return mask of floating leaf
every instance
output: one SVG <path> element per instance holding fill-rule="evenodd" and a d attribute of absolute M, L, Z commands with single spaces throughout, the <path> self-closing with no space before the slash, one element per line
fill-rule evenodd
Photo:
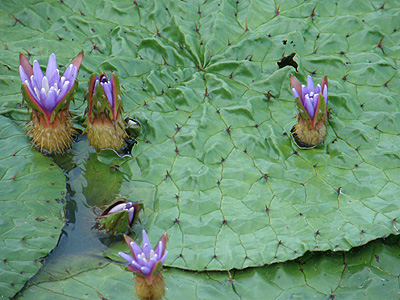
<path fill-rule="evenodd" d="M 41 62 L 54 51 L 60 64 L 66 64 L 81 48 L 86 54 L 77 80 L 86 83 L 91 73 L 116 71 L 121 79 L 125 115 L 141 123 L 141 132 L 129 158 L 113 160 L 109 154 L 99 154 L 97 158 L 105 164 L 96 176 L 97 156 L 78 144 L 74 145 L 76 164 L 91 156 L 87 164 L 91 178 L 109 183 L 111 193 L 118 193 L 145 204 L 142 221 L 150 237 L 169 233 L 167 286 L 176 287 L 190 298 L 210 298 L 210 294 L 229 298 L 254 297 L 253 280 L 260 280 L 276 298 L 288 298 L 297 294 L 306 299 L 309 295 L 326 299 L 331 296 L 330 286 L 321 274 L 304 276 L 295 260 L 309 251 L 342 251 L 394 234 L 398 234 L 400 206 L 398 196 L 400 159 L 398 129 L 399 57 L 398 3 L 389 1 L 284 1 L 280 4 L 260 1 L 131 1 L 55 0 L 48 3 L 17 1 L 0 3 L 2 38 L 0 77 L 2 88 L 0 112 L 10 122 L 28 119 L 27 109 L 21 105 L 20 83 L 17 72 L 19 52 L 30 53 Z M 296 110 L 289 82 L 290 73 L 304 79 L 311 74 L 316 80 L 327 74 L 329 81 L 329 114 L 328 135 L 323 147 L 310 150 L 299 150 L 290 139 L 290 130 L 295 122 Z M 344 297 L 358 293 L 374 298 L 376 294 L 397 298 L 398 274 L 382 271 L 370 263 L 376 256 L 364 255 L 370 260 L 353 268 L 334 267 L 339 255 L 320 252 L 319 263 L 332 280 L 333 295 Z M 117 281 L 126 276 L 118 265 L 110 264 L 59 282 L 44 282 L 25 291 L 42 291 L 80 298 L 87 292 L 90 298 L 102 296 L 113 298 L 111 290 L 99 288 L 108 282 L 119 287 L 132 286 L 129 277 L 124 284 Z M 265 276 L 267 267 L 279 269 L 287 265 L 294 266 L 297 278 L 290 277 L 292 270 L 279 282 L 279 271 L 270 274 L 277 283 L 271 284 Z M 82 117 L 85 108 L 83 100 L 84 83 L 77 90 L 72 112 Z M 295 51 L 299 74 L 289 65 L 278 70 L 277 61 Z M 372 245 L 382 248 L 388 265 L 395 265 L 397 254 L 379 240 Z M 25 165 L 19 162 L 1 169 L 3 181 L 12 177 Z M 113 259 L 120 246 L 113 242 L 105 254 Z M 48 160 L 36 154 L 35 163 L 48 170 Z M 236 282 L 233 289 L 225 270 L 251 268 L 230 273 Z M 194 273 L 178 270 L 173 267 L 194 271 L 217 270 L 221 273 Z M 0 137 L 6 148 L 15 149 L 10 138 Z M 108 167 L 119 164 L 118 177 Z M 315 261 L 306 255 L 303 260 L 311 266 Z M 12 193 L 27 194 L 22 186 Z M 85 187 L 88 195 L 95 193 L 92 186 Z M 171 289 L 166 293 L 171 299 L 177 297 Z M 131 289 L 126 289 L 126 298 L 131 296 Z M 368 245 L 359 251 L 372 251 Z M 191 281 L 197 288 L 189 289 Z M 202 288 L 213 286 L 213 291 Z M 45 185 L 42 177 L 37 181 Z"/>
<path fill-rule="evenodd" d="M 49 158 L 45 157 L 32 147 L 20 127 L 3 116 L 0 116 L 0 146 L 1 150 L 0 161 L 0 170 L 1 174 L 0 187 L 1 192 L 0 201 L 0 234 L 1 238 L 0 249 L 0 285 L 1 295 L 10 298 L 22 288 L 27 280 L 33 276 L 42 266 L 42 260 L 56 245 L 60 231 L 64 223 L 62 210 L 65 202 L 66 191 L 65 186 L 65 178 L 61 171 Z"/>

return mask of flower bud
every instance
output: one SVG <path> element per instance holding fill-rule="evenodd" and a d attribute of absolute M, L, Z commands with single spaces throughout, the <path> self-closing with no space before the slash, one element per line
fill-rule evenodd
<path fill-rule="evenodd" d="M 291 80 L 292 90 L 298 110 L 297 122 L 293 127 L 291 131 L 293 139 L 298 147 L 306 149 L 313 148 L 323 143 L 327 134 L 326 127 L 327 120 L 328 82 L 324 75 L 320 85 L 319 83 L 315 88 L 311 77 L 307 76 L 307 86 L 301 84 L 292 74 L 290 80 Z"/>
<path fill-rule="evenodd" d="M 143 204 L 128 202 L 125 200 L 118 200 L 107 207 L 97 219 L 100 226 L 99 225 L 98 230 L 105 229 L 107 233 L 111 231 L 114 235 L 118 233 L 124 233 L 131 228 L 134 222 L 138 219 L 139 210 L 143 208 Z"/>
<path fill-rule="evenodd" d="M 127 134 L 125 131 L 126 125 L 121 115 L 122 107 L 121 94 L 119 81 L 117 76 L 113 72 L 109 80 L 104 73 L 101 73 L 100 78 L 94 74 L 90 77 L 85 95 L 88 105 L 86 110 L 87 118 L 87 136 L 90 144 L 98 151 L 102 149 L 113 149 L 119 152 L 125 144 L 125 138 L 127 138 Z"/>

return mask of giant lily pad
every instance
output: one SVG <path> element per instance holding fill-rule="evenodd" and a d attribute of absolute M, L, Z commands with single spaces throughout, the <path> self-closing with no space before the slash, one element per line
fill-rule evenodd
<path fill-rule="evenodd" d="M 51 52 L 56 53 L 60 63 L 66 63 L 83 48 L 85 55 L 79 77 L 80 85 L 72 111 L 81 117 L 85 108 L 82 98 L 86 82 L 92 72 L 116 71 L 124 87 L 123 101 L 126 115 L 140 121 L 142 133 L 132 151 L 132 158 L 121 163 L 119 170 L 124 177 L 119 193 L 144 202 L 143 225 L 154 240 L 166 231 L 169 237 L 167 266 L 196 271 L 241 269 L 292 260 L 302 256 L 308 251 L 343 251 L 398 232 L 400 155 L 399 150 L 399 74 L 397 68 L 400 55 L 398 25 L 400 5 L 394 1 L 267 1 L 155 1 L 52 1 L 48 3 L 17 1 L 0 3 L 4 44 L 1 58 L 0 81 L 2 85 L 0 113 L 10 120 L 27 120 L 30 116 L 20 102 L 17 56 L 20 51 L 32 54 L 32 58 L 45 61 Z M 299 150 L 291 140 L 290 131 L 295 121 L 296 111 L 289 81 L 289 74 L 294 74 L 302 83 L 310 73 L 316 83 L 326 74 L 329 81 L 329 115 L 328 137 L 323 146 L 312 150 Z M 289 65 L 279 68 L 277 62 L 293 52 L 299 70 Z M 116 243 L 105 254 L 113 259 L 123 245 Z M 262 268 L 242 273 L 248 279 L 261 275 Z M 314 288 L 329 296 L 324 283 L 318 281 Z M 332 264 L 330 255 L 321 254 L 321 264 Z M 99 176 L 108 176 L 106 166 Z M 194 278 L 183 271 L 180 276 Z M 86 191 L 96 191 L 91 185 Z"/>
<path fill-rule="evenodd" d="M 164 271 L 167 287 L 165 299 L 266 299 L 326 299 L 346 299 L 350 298 L 365 299 L 396 299 L 399 294 L 398 282 L 400 274 L 398 268 L 400 250 L 398 237 L 392 237 L 384 241 L 378 240 L 361 247 L 357 247 L 346 253 L 340 252 L 314 253 L 293 261 L 239 271 L 211 272 L 192 272 L 169 268 Z M 122 266 L 110 263 L 99 268 L 68 277 L 68 279 L 54 282 L 43 282 L 24 291 L 22 299 L 95 299 L 99 298 L 114 299 L 126 298 L 131 299 L 134 292 L 133 277 L 131 273 L 122 271 Z"/>
<path fill-rule="evenodd" d="M 0 283 L 1 296 L 11 297 L 23 287 L 26 281 L 34 275 L 42 265 L 41 261 L 56 245 L 64 220 L 62 211 L 66 193 L 64 176 L 60 169 L 50 160 L 31 147 L 19 125 L 0 115 L 0 146 L 1 150 L 0 161 L 1 178 L 0 183 L 0 258 L 1 262 Z"/>

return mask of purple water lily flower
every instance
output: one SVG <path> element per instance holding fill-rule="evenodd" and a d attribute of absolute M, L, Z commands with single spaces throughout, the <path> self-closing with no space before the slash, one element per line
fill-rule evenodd
<path fill-rule="evenodd" d="M 292 75 L 291 77 L 292 91 L 295 98 L 299 98 L 305 110 L 309 117 L 313 120 L 316 113 L 318 109 L 318 105 L 320 96 L 321 94 L 324 99 L 326 105 L 327 105 L 328 93 L 328 86 L 326 77 L 323 77 L 321 84 L 319 84 L 315 87 L 312 79 L 309 75 L 307 78 L 307 86 L 301 85 L 299 81 Z"/>
<path fill-rule="evenodd" d="M 302 149 L 308 149 L 313 148 L 323 143 L 327 135 L 327 131 L 326 127 L 328 118 L 328 110 L 327 106 L 328 98 L 328 81 L 325 75 L 322 79 L 321 84 L 319 84 L 315 87 L 311 77 L 307 76 L 307 86 L 301 84 L 294 75 L 290 75 L 290 79 L 292 87 L 292 91 L 295 98 L 295 103 L 298 109 L 297 122 L 290 131 L 296 145 Z"/>
<path fill-rule="evenodd" d="M 133 224 L 132 223 L 134 216 L 135 209 L 133 203 L 131 202 L 128 202 L 124 203 L 118 204 L 111 209 L 107 214 L 110 214 L 118 212 L 124 210 L 128 211 L 129 220 L 129 224 Z"/>
<path fill-rule="evenodd" d="M 130 248 L 131 256 L 123 252 L 119 252 L 118 254 L 129 263 L 128 270 L 132 271 L 140 275 L 144 275 L 146 278 L 150 278 L 154 275 L 161 270 L 161 266 L 165 261 L 169 251 L 165 251 L 166 247 L 167 238 L 167 234 L 164 233 L 154 250 L 152 248 L 149 240 L 145 230 L 142 230 L 142 248 L 137 244 L 129 237 L 125 235 L 125 240 Z"/>
<path fill-rule="evenodd" d="M 31 140 L 32 144 L 42 152 L 51 153 L 56 152 L 61 153 L 72 146 L 73 135 L 75 131 L 72 122 L 71 115 L 69 111 L 69 105 L 74 96 L 78 83 L 76 79 L 79 69 L 83 60 L 83 52 L 80 52 L 73 60 L 61 77 L 57 68 L 56 57 L 53 53 L 50 55 L 45 75 L 36 59 L 32 66 L 25 55 L 20 53 L 19 58 L 20 62 L 19 71 L 22 83 L 21 88 L 23 99 L 28 105 L 32 109 L 30 121 L 28 125 L 27 135 Z"/>
<path fill-rule="evenodd" d="M 33 61 L 33 69 L 24 54 L 20 54 L 20 64 L 19 71 L 23 87 L 27 93 L 29 99 L 35 107 L 41 111 L 48 117 L 50 116 L 58 104 L 64 99 L 74 86 L 75 82 L 83 57 L 81 52 L 72 62 L 61 77 L 57 66 L 55 53 L 50 55 L 45 75 L 43 73 L 37 60 Z"/>

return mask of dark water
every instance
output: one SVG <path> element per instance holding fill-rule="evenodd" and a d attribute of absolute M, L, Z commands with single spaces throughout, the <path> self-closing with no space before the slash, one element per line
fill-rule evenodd
<path fill-rule="evenodd" d="M 83 135 L 74 145 L 72 150 L 62 156 L 53 157 L 54 161 L 63 171 L 66 177 L 67 191 L 66 199 L 65 216 L 66 223 L 61 232 L 57 245 L 43 261 L 43 266 L 36 275 L 31 278 L 27 286 L 44 282 L 62 280 L 88 270 L 96 269 L 111 262 L 103 254 L 113 242 L 120 241 L 122 237 L 115 237 L 111 238 L 101 231 L 94 229 L 100 209 L 96 208 L 113 202 L 120 189 L 123 179 L 123 175 L 116 166 L 111 167 L 99 161 L 95 152 L 88 144 Z"/>

